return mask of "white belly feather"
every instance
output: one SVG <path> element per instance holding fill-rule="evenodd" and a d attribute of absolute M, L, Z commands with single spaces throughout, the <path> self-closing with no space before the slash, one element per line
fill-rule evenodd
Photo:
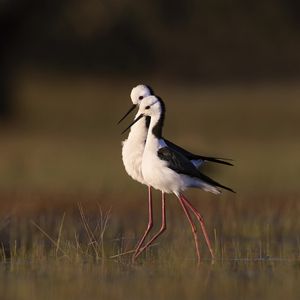
<path fill-rule="evenodd" d="M 122 153 L 122 158 L 125 169 L 129 176 L 131 176 L 135 180 L 143 184 L 146 184 L 143 177 L 142 172 L 142 159 L 145 146 L 145 142 L 147 134 L 147 129 L 143 120 L 142 120 L 137 123 L 133 125 L 129 134 L 128 138 L 123 142 Z"/>
<path fill-rule="evenodd" d="M 146 184 L 143 177 L 142 172 L 141 165 L 142 167 L 142 157 L 144 149 L 144 146 L 141 144 L 134 144 L 127 140 L 126 139 L 123 143 L 122 154 L 122 158 L 125 169 L 129 176 L 130 176 L 135 180 L 143 184 Z"/>

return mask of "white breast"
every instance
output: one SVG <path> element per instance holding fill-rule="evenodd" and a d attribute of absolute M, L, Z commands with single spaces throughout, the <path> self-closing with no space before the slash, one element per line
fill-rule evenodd
<path fill-rule="evenodd" d="M 184 189 L 184 183 L 182 180 L 181 176 L 169 168 L 167 166 L 167 162 L 162 160 L 157 156 L 157 152 L 159 148 L 164 147 L 162 140 L 158 140 L 154 138 L 150 134 L 150 139 L 147 143 L 147 146 L 145 147 L 142 164 L 142 169 L 144 180 L 154 188 L 158 190 L 162 191 L 166 193 L 171 193 L 179 191 Z M 148 137 L 149 140 L 149 134 Z"/>
<path fill-rule="evenodd" d="M 142 158 L 145 146 L 145 143 L 147 135 L 147 130 L 144 119 L 142 119 L 132 126 L 128 138 L 123 142 L 122 153 L 122 158 L 125 169 L 129 176 L 130 176 L 135 180 L 143 184 L 146 184 L 143 177 L 142 172 Z"/>

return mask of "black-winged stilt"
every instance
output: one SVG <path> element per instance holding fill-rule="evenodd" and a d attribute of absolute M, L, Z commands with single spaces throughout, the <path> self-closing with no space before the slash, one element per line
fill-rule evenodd
<path fill-rule="evenodd" d="M 135 180 L 143 184 L 147 184 L 144 180 L 142 174 L 141 166 L 142 162 L 142 158 L 144 150 L 147 133 L 150 121 L 150 117 L 146 117 L 144 120 L 132 126 L 129 134 L 127 139 L 123 141 L 122 152 L 122 158 L 125 169 L 129 176 L 130 176 Z M 153 93 L 150 87 L 144 85 L 140 85 L 132 89 L 131 98 L 133 105 L 120 121 L 117 123 L 119 123 L 146 97 L 153 94 Z M 135 254 L 133 255 L 133 259 L 140 249 L 146 237 L 150 231 L 153 226 L 152 198 L 151 185 L 148 185 L 148 225 L 144 234 L 140 240 L 136 248 Z"/>
<path fill-rule="evenodd" d="M 128 174 L 134 179 L 143 184 L 146 184 L 143 178 L 141 170 L 141 165 L 145 142 L 150 122 L 150 117 L 146 116 L 144 121 L 134 124 L 131 129 L 128 138 L 123 142 L 122 155 L 123 163 Z M 199 155 L 194 154 L 161 137 L 161 139 L 167 146 L 183 155 L 193 163 L 198 168 L 206 161 L 233 166 L 231 163 L 223 159 Z M 133 111 L 135 107 L 139 107 L 145 98 L 150 95 L 154 95 L 153 89 L 147 85 L 142 84 L 133 88 L 131 92 L 131 98 L 133 105 L 129 110 L 120 120 L 118 124 L 122 121 Z M 136 248 L 135 254 L 133 255 L 133 259 L 141 253 L 140 249 L 146 237 L 150 231 L 153 225 L 152 198 L 151 188 L 148 184 L 148 225 Z M 164 208 L 164 197 L 162 197 L 162 211 Z M 161 231 L 165 230 L 162 226 Z"/>
<path fill-rule="evenodd" d="M 146 184 L 155 188 L 162 192 L 162 226 L 158 233 L 153 236 L 144 247 L 138 250 L 134 257 L 136 257 L 154 241 L 166 228 L 165 201 L 165 193 L 174 193 L 177 197 L 185 214 L 191 226 L 194 237 L 198 262 L 200 261 L 200 254 L 198 244 L 198 239 L 195 226 L 190 215 L 189 209 L 194 213 L 199 222 L 212 257 L 214 256 L 210 241 L 206 232 L 204 221 L 201 215 L 192 205 L 182 193 L 186 188 L 193 187 L 202 189 L 211 192 L 215 194 L 219 194 L 221 188 L 234 192 L 233 190 L 215 181 L 201 173 L 191 161 L 179 151 L 168 146 L 162 136 L 162 132 L 165 114 L 165 106 L 163 101 L 159 98 L 155 96 L 148 96 L 141 102 L 138 114 L 134 121 L 126 128 L 128 129 L 135 124 L 141 119 L 145 117 L 151 117 L 142 159 L 141 167 L 143 179 Z"/>

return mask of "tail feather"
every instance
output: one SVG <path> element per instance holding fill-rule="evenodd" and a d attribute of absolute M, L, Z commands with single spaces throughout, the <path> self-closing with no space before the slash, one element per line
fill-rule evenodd
<path fill-rule="evenodd" d="M 233 193 L 235 193 L 237 192 L 232 189 L 228 187 L 221 184 L 218 184 L 218 187 L 220 187 Z"/>
<path fill-rule="evenodd" d="M 200 180 L 206 184 L 216 188 L 221 188 L 229 191 L 233 193 L 237 193 L 234 190 L 224 185 L 223 185 L 207 176 L 202 173 L 198 172 L 198 176 L 197 176 Z"/>
<path fill-rule="evenodd" d="M 198 187 L 205 191 L 210 192 L 214 194 L 220 194 L 221 192 L 220 188 L 227 190 L 233 193 L 237 193 L 234 190 L 228 187 L 221 184 L 217 183 L 214 185 L 201 181 L 200 180 L 197 187 Z"/>
<path fill-rule="evenodd" d="M 202 189 L 207 192 L 210 192 L 214 194 L 219 194 L 222 192 L 217 188 L 208 184 L 204 183 L 205 184 L 201 184 L 200 187 Z"/>
<path fill-rule="evenodd" d="M 234 165 L 228 161 L 232 161 L 232 159 L 222 158 L 213 157 L 205 156 L 194 154 L 188 151 L 177 145 L 166 139 L 163 139 L 163 140 L 167 146 L 174 150 L 175 150 L 183 155 L 190 160 L 201 160 L 208 161 L 225 165 L 232 166 Z"/>
<path fill-rule="evenodd" d="M 201 160 L 212 162 L 226 165 L 230 166 L 234 166 L 234 164 L 230 163 L 228 160 L 232 161 L 232 159 L 221 158 L 209 157 L 203 156 L 199 156 L 199 159 L 203 159 Z"/>

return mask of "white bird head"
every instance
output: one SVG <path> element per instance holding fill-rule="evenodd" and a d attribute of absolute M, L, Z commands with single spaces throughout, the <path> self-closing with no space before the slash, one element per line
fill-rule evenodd
<path fill-rule="evenodd" d="M 159 97 L 151 95 L 147 97 L 141 102 L 137 116 L 135 119 L 122 133 L 125 133 L 128 129 L 142 118 L 145 117 L 160 117 L 163 123 L 165 112 L 165 107 L 164 103 Z"/>
<path fill-rule="evenodd" d="M 152 88 L 146 85 L 141 85 L 143 84 L 139 85 L 138 85 L 132 89 L 131 94 L 130 96 L 133 104 L 136 105 L 140 105 L 143 99 L 149 96 L 154 94 Z"/>
<path fill-rule="evenodd" d="M 142 104 L 143 99 L 149 96 L 154 94 L 154 93 L 151 87 L 146 85 L 141 85 L 143 84 L 139 85 L 138 85 L 132 89 L 130 96 L 133 104 L 124 116 L 119 120 L 118 124 L 122 122 L 135 108 L 136 106 L 140 106 L 141 102 Z"/>
<path fill-rule="evenodd" d="M 161 99 L 155 96 L 153 96 L 151 95 L 144 99 L 140 105 L 138 113 L 138 115 L 148 116 L 151 117 L 156 116 L 160 116 L 164 111 L 164 105 Z"/>

